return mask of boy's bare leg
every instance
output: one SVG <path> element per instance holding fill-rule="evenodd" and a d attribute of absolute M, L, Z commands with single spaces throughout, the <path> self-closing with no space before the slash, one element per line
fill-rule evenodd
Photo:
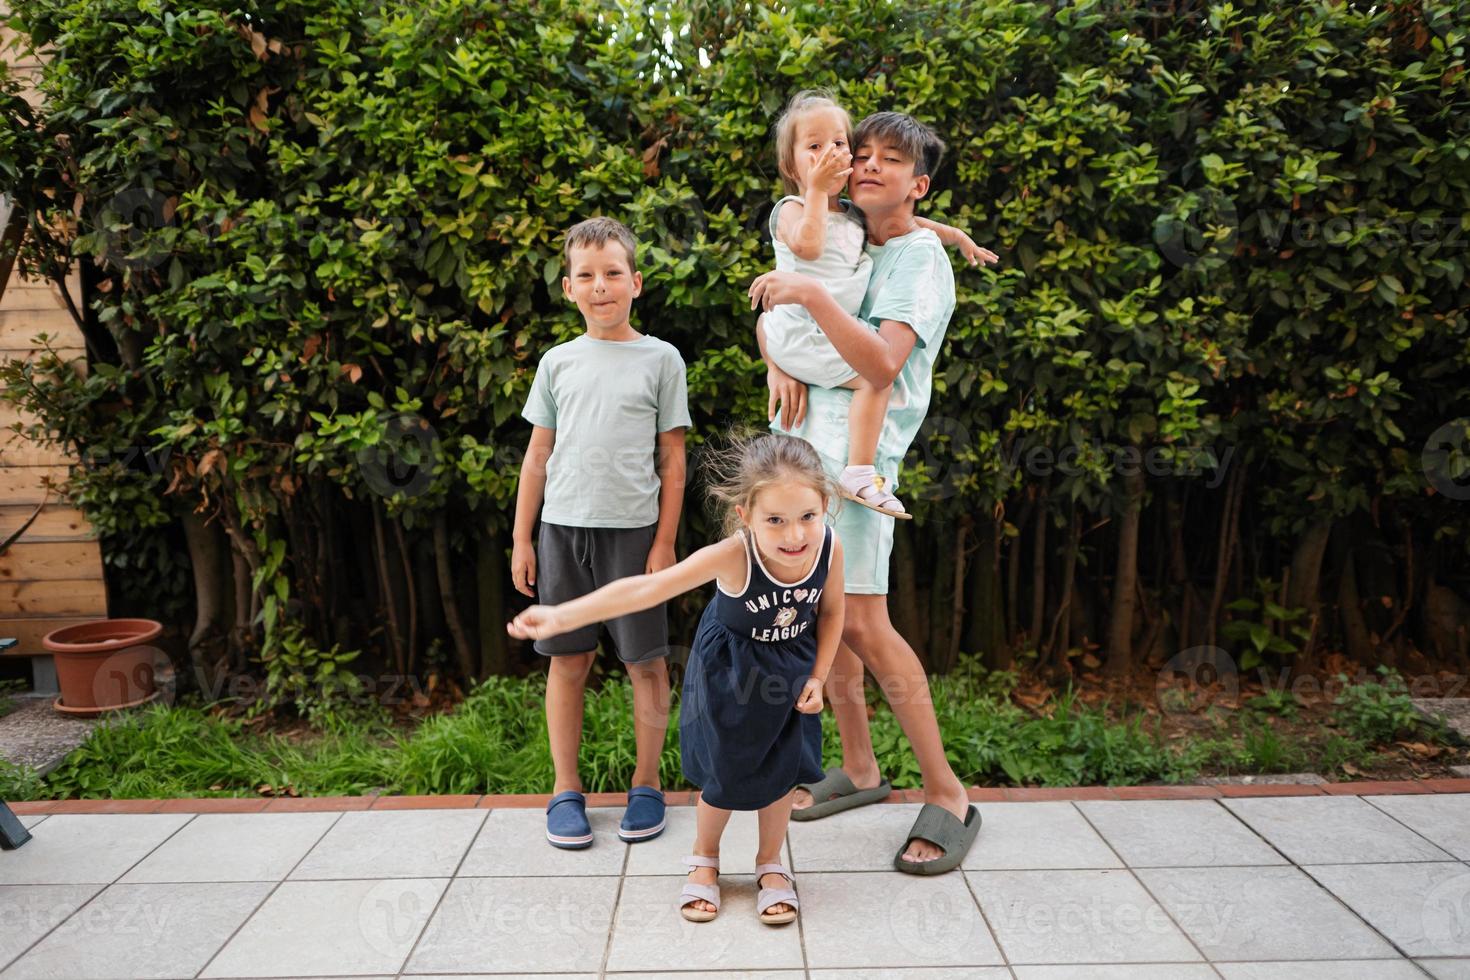
<path fill-rule="evenodd" d="M 892 384 L 878 388 L 858 377 L 842 385 L 854 392 L 849 409 L 849 453 L 847 462 L 849 466 L 871 466 L 875 464 L 877 446 L 880 438 L 893 388 Z"/>
<path fill-rule="evenodd" d="M 548 733 L 555 776 L 553 794 L 571 790 L 582 791 L 582 785 L 578 768 L 578 757 L 583 724 L 585 684 L 595 657 L 595 650 L 584 653 L 552 656 L 550 660 L 545 705 Z"/>
<path fill-rule="evenodd" d="M 661 789 L 659 764 L 665 742 L 670 706 L 670 692 L 666 658 L 660 657 L 647 662 L 626 664 L 633 690 L 636 746 L 637 759 L 632 785 Z"/>
<path fill-rule="evenodd" d="M 868 669 L 872 671 L 912 747 L 921 771 L 925 801 L 942 807 L 960 820 L 966 819 L 969 803 L 965 786 L 955 774 L 945 754 L 932 701 L 927 676 L 915 652 L 890 623 L 885 595 L 847 594 L 844 638 Z M 929 841 L 913 841 L 903 855 L 908 860 L 919 863 L 943 856 L 943 850 Z"/>
<path fill-rule="evenodd" d="M 696 831 L 693 855 L 718 858 L 720 854 L 720 842 L 732 811 L 716 808 L 706 803 L 701 796 L 696 805 Z M 689 870 L 689 881 L 705 885 L 716 884 L 719 872 L 714 868 L 698 867 Z M 713 905 L 702 900 L 695 900 L 690 903 L 695 909 L 703 911 L 716 911 Z"/>
<path fill-rule="evenodd" d="M 759 836 L 756 865 L 771 863 L 782 864 L 781 849 L 786 837 L 792 805 L 792 793 L 788 794 L 781 799 L 758 811 Z M 761 876 L 757 883 L 758 888 L 789 888 L 787 881 L 774 873 Z M 789 905 L 783 902 L 772 906 L 768 911 L 774 915 L 791 910 Z"/>
<path fill-rule="evenodd" d="M 869 789 L 877 786 L 882 780 L 872 744 L 864 688 L 864 668 L 861 660 L 846 643 L 841 643 L 824 687 L 824 695 L 833 708 L 842 748 L 842 769 L 858 789 Z M 806 789 L 795 789 L 792 796 L 794 809 L 805 809 L 815 802 Z"/>

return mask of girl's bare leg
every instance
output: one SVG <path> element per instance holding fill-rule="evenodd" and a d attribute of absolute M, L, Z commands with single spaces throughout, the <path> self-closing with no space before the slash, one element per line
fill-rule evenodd
<path fill-rule="evenodd" d="M 759 836 L 756 864 L 781 863 L 781 850 L 786 836 L 792 804 L 792 793 L 788 794 L 781 799 L 758 811 Z M 777 874 L 770 873 L 762 876 L 757 883 L 758 887 L 773 888 L 788 888 L 786 880 Z M 767 911 L 773 915 L 792 910 L 785 902 L 771 906 Z"/>
<path fill-rule="evenodd" d="M 693 853 L 698 856 L 718 858 L 722 836 L 731 814 L 729 810 L 720 809 L 706 803 L 701 796 L 696 807 L 696 832 Z M 714 885 L 718 879 L 718 872 L 715 868 L 698 867 L 690 870 L 689 881 L 704 885 Z M 702 900 L 694 900 L 688 904 L 701 911 L 716 911 L 713 905 Z"/>

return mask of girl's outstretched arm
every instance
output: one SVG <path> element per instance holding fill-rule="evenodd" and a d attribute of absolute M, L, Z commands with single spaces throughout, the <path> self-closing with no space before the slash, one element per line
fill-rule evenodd
<path fill-rule="evenodd" d="M 980 266 L 998 263 L 998 256 L 993 252 L 977 245 L 968 234 L 956 227 L 937 222 L 927 218 L 916 216 L 915 221 L 921 227 L 934 232 L 946 246 L 954 247 L 960 250 L 963 257 L 973 266 Z"/>
<path fill-rule="evenodd" d="M 506 626 L 510 635 L 523 639 L 542 639 L 569 632 L 587 624 L 604 621 L 652 607 L 709 582 L 724 573 L 728 581 L 744 575 L 744 546 L 739 537 L 733 536 L 694 552 L 683 561 L 655 573 L 624 577 L 578 599 L 556 605 L 536 605 L 525 610 Z"/>

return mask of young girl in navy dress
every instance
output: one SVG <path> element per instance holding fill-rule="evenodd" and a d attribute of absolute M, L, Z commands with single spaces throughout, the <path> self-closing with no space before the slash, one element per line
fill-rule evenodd
<path fill-rule="evenodd" d="M 740 441 L 712 463 L 710 494 L 724 505 L 726 538 L 659 572 L 621 579 L 576 600 L 553 606 L 532 606 L 507 626 L 514 637 L 538 639 L 653 606 L 714 580 L 716 594 L 701 618 L 685 675 L 680 713 L 681 761 L 686 779 L 700 788 L 694 854 L 684 860 L 692 870 L 678 902 L 685 919 L 711 921 L 719 911 L 718 858 L 722 834 L 732 810 L 758 810 L 757 910 L 762 922 L 777 925 L 794 921 L 798 905 L 792 875 L 779 861 L 796 784 L 820 780 L 822 687 L 835 656 L 843 625 L 842 546 L 824 520 L 836 489 L 813 448 L 804 440 L 774 433 Z"/>

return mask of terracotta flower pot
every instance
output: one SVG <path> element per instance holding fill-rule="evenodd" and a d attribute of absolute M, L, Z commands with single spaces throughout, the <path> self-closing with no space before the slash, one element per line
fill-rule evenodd
<path fill-rule="evenodd" d="M 53 706 L 63 713 L 93 715 L 106 710 L 129 707 L 147 702 L 156 696 L 154 669 L 155 648 L 149 644 L 161 634 L 161 623 L 145 619 L 105 619 L 92 621 L 52 631 L 42 639 L 43 647 L 52 653 L 61 694 Z"/>

